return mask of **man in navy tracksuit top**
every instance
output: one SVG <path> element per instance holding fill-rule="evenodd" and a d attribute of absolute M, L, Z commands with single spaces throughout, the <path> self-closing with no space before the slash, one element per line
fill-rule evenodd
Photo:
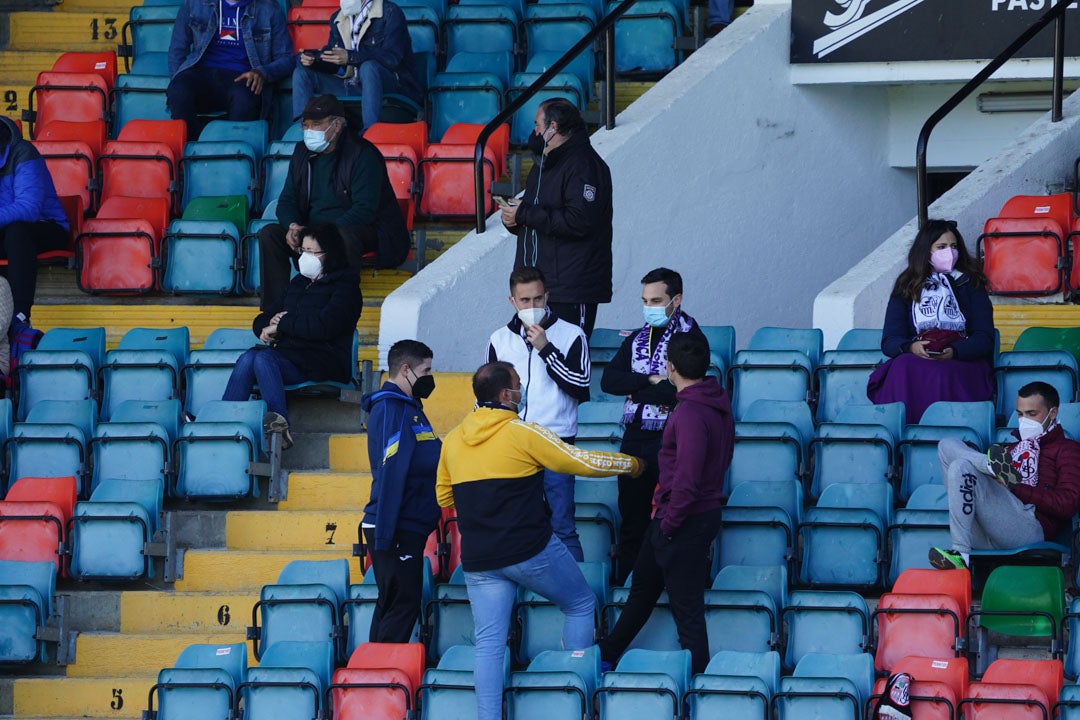
<path fill-rule="evenodd" d="M 441 512 L 435 496 L 435 478 L 442 445 L 423 412 L 421 401 L 430 395 L 435 385 L 431 370 L 433 353 L 426 345 L 414 340 L 402 340 L 393 345 L 388 354 L 389 377 L 380 390 L 362 397 L 362 407 L 368 414 L 368 450 L 372 475 L 371 496 L 362 521 L 362 532 L 369 548 L 378 591 L 378 597 L 369 635 L 370 642 L 409 643 L 421 609 L 422 569 L 426 540 L 437 524 Z"/>
<path fill-rule="evenodd" d="M 691 650 L 693 673 L 703 673 L 709 661 L 709 647 L 704 610 L 704 592 L 709 582 L 708 552 L 719 530 L 724 476 L 733 457 L 734 423 L 729 398 L 715 378 L 705 376 L 711 359 L 706 338 L 692 333 L 676 333 L 670 340 L 667 359 L 667 374 L 677 391 L 677 404 L 667 420 L 658 457 L 659 479 L 654 499 L 656 508 L 633 569 L 631 590 L 627 602 L 614 628 L 599 645 L 603 662 L 615 662 L 645 624 L 662 591 L 666 589 L 681 648 Z"/>

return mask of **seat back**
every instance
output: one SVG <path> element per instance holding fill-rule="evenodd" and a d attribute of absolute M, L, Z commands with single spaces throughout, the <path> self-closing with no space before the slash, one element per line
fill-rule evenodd
<path fill-rule="evenodd" d="M 1013 351 L 1056 350 L 1063 350 L 1068 352 L 1080 361 L 1080 327 L 1063 328 L 1051 327 L 1029 327 L 1022 331 L 1013 346 Z"/>
<path fill-rule="evenodd" d="M 88 144 L 81 142 L 42 140 L 34 140 L 34 145 L 44 160 L 58 195 L 79 197 L 85 208 L 91 207 L 92 199 L 91 190 L 96 154 Z"/>
<path fill-rule="evenodd" d="M 1001 217 L 988 219 L 984 226 L 984 231 L 977 241 L 977 250 L 992 293 L 996 294 L 1028 296 L 1052 294 L 1061 291 L 1064 285 L 1064 272 L 1059 266 L 1059 259 L 1063 256 L 1065 229 L 1051 217 L 1044 217 L 1014 218 Z"/>
<path fill-rule="evenodd" d="M 433 217 L 446 217 L 474 215 L 476 206 L 472 151 L 471 146 L 434 143 L 429 145 L 424 157 L 420 161 L 420 172 L 423 190 L 419 207 L 421 214 Z M 484 155 L 484 186 L 489 194 L 497 159 L 490 150 L 486 149 Z M 494 211 L 494 201 L 487 197 L 488 212 Z"/>
<path fill-rule="evenodd" d="M 34 86 L 30 92 L 30 103 L 33 108 L 36 99 L 36 120 L 31 123 L 31 137 L 36 137 L 35 132 L 36 127 L 57 119 L 77 122 L 106 121 L 110 86 L 102 76 L 95 73 L 51 71 L 39 73 Z"/>
<path fill-rule="evenodd" d="M 1056 637 L 1060 630 L 1065 610 L 1064 578 L 1060 569 L 1054 567 L 1002 566 L 994 569 L 986 580 L 982 595 L 980 623 L 982 627 L 1002 634 L 1027 637 Z M 992 613 L 1009 613 L 1001 615 Z"/>

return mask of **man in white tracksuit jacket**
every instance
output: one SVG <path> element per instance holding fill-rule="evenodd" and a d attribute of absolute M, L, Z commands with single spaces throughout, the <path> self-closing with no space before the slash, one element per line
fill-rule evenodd
<path fill-rule="evenodd" d="M 558 318 L 547 307 L 547 295 L 543 273 L 533 266 L 514 270 L 510 277 L 510 302 L 517 312 L 507 325 L 499 328 L 491 335 L 486 361 L 504 361 L 512 363 L 521 380 L 523 397 L 518 410 L 522 419 L 540 424 L 555 433 L 564 441 L 572 444 L 577 433 L 577 404 L 589 401 L 590 361 L 587 338 L 581 328 Z M 545 495 L 551 511 L 551 525 L 577 562 L 583 561 L 583 553 L 574 522 L 574 476 L 545 470 Z"/>

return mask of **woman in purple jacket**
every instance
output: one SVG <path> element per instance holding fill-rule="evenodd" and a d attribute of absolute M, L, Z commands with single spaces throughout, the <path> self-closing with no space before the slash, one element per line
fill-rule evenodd
<path fill-rule="evenodd" d="M 17 126 L 8 118 L 0 117 L 0 256 L 8 260 L 8 277 L 13 298 L 13 325 L 18 328 L 20 323 L 28 323 L 36 289 L 37 255 L 45 251 L 65 249 L 68 245 L 69 222 L 56 193 L 52 179 L 44 161 L 30 142 L 23 140 Z"/>
<path fill-rule="evenodd" d="M 993 311 L 987 291 L 987 281 L 977 261 L 969 255 L 954 221 L 930 220 L 918 234 L 909 252 L 908 266 L 896 280 L 886 311 L 881 347 L 890 360 L 875 370 L 868 382 L 867 395 L 875 403 L 905 402 L 907 423 L 917 423 L 929 405 L 936 401 L 985 401 L 993 397 L 992 366 L 994 347 Z"/>

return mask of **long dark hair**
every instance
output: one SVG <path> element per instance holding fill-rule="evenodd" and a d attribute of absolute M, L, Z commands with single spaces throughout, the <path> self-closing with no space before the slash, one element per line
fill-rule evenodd
<path fill-rule="evenodd" d="M 323 273 L 327 274 L 349 267 L 344 240 L 336 225 L 328 223 L 301 229 L 300 234 L 301 238 L 312 237 L 318 242 L 324 254 L 321 258 Z"/>
<path fill-rule="evenodd" d="M 969 254 L 963 238 L 954 221 L 932 219 L 919 231 L 909 251 L 907 268 L 896 279 L 892 292 L 907 301 L 917 301 L 921 295 L 922 288 L 926 279 L 932 271 L 930 263 L 931 246 L 945 233 L 950 232 L 956 237 L 958 256 L 955 269 L 968 276 L 977 287 L 987 287 L 987 281 L 977 260 Z"/>

